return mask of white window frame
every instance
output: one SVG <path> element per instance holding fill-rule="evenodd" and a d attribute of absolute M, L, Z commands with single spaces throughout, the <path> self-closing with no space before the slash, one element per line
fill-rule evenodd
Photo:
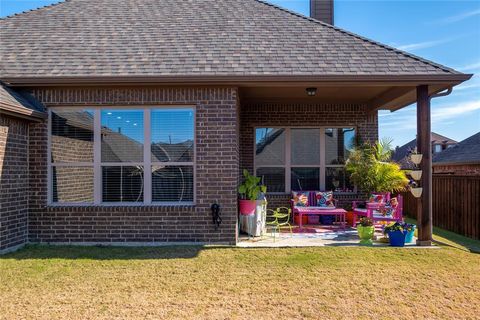
<path fill-rule="evenodd" d="M 113 106 L 86 106 L 78 107 L 66 106 L 52 107 L 48 109 L 47 150 L 47 172 L 48 176 L 47 181 L 47 204 L 50 206 L 177 206 L 196 205 L 197 196 L 196 175 L 196 161 L 197 123 L 196 119 L 197 113 L 196 106 L 192 105 L 188 105 L 136 106 L 111 105 Z M 135 110 L 139 110 L 143 111 L 144 129 L 144 143 L 143 162 L 101 162 L 101 114 L 102 110 L 122 110 L 120 109 Z M 193 113 L 193 161 L 189 162 L 152 162 L 150 153 L 151 147 L 151 110 L 162 110 L 163 109 L 190 109 Z M 52 121 L 52 111 L 61 110 L 94 110 L 94 139 L 93 143 L 94 159 L 93 163 L 77 162 L 64 162 L 52 163 L 51 153 Z M 102 167 L 112 167 L 144 166 L 144 197 L 143 202 L 102 202 Z M 152 166 L 191 166 L 193 170 L 193 201 L 165 202 L 152 201 Z M 56 166 L 59 167 L 92 167 L 94 171 L 94 202 L 53 202 L 53 185 L 52 168 Z"/>
<path fill-rule="evenodd" d="M 332 167 L 345 168 L 345 165 L 326 165 L 325 138 L 325 129 L 334 129 L 353 128 L 355 131 L 355 138 L 358 133 L 357 127 L 352 125 L 336 126 L 276 126 L 260 125 L 254 127 L 253 150 L 254 175 L 256 175 L 257 169 L 262 168 L 284 168 L 285 172 L 285 192 L 269 192 L 267 187 L 267 193 L 273 195 L 279 195 L 290 194 L 291 190 L 291 168 L 320 168 L 319 183 L 320 190 L 325 190 L 326 186 L 326 168 Z M 285 165 L 256 165 L 256 130 L 260 128 L 285 129 Z M 291 129 L 320 129 L 320 163 L 313 165 L 291 165 Z M 336 193 L 345 195 L 352 194 L 357 194 L 356 185 L 353 192 L 336 192 Z"/>

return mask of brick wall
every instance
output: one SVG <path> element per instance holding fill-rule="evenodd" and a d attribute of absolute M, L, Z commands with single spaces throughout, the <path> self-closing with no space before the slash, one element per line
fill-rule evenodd
<path fill-rule="evenodd" d="M 28 194 L 28 153 L 27 149 L 28 143 L 28 122 L 15 118 L 0 114 L 0 253 L 24 244 L 27 240 Z"/>
<path fill-rule="evenodd" d="M 253 173 L 254 157 L 254 128 L 271 126 L 308 127 L 330 126 L 335 127 L 339 126 L 356 128 L 357 135 L 361 141 L 374 141 L 378 139 L 378 120 L 377 113 L 369 113 L 365 105 L 345 104 L 333 105 L 329 104 L 321 105 L 317 104 L 307 105 L 300 104 L 296 105 L 268 104 L 251 104 L 249 105 L 242 105 L 241 111 L 240 138 L 240 165 L 241 169 L 245 168 Z M 289 206 L 290 195 L 271 195 L 267 197 L 272 208 L 282 206 Z M 339 194 L 335 196 L 340 202 L 340 206 L 361 197 L 354 194 L 343 195 Z"/>
<path fill-rule="evenodd" d="M 31 124 L 30 131 L 30 219 L 29 236 L 32 242 L 145 242 L 178 241 L 236 243 L 237 189 L 239 167 L 238 136 L 238 96 L 236 88 L 167 88 L 155 87 L 133 88 L 118 87 L 120 88 L 57 88 L 37 89 L 32 91 L 33 95 L 48 107 L 64 105 L 84 107 L 131 105 L 139 106 L 172 105 L 196 105 L 196 174 L 197 202 L 195 206 L 174 206 L 168 207 L 156 206 L 74 207 L 47 206 L 47 123 Z M 215 231 L 211 216 L 210 207 L 215 200 L 221 205 L 223 222 L 219 230 Z"/>

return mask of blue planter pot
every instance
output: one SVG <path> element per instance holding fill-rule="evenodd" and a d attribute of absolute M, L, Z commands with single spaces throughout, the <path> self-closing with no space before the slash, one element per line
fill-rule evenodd
<path fill-rule="evenodd" d="M 390 240 L 390 245 L 396 247 L 404 247 L 407 233 L 405 230 L 405 232 L 399 231 L 395 231 L 393 232 L 388 232 L 389 242 Z"/>
<path fill-rule="evenodd" d="M 335 216 L 331 215 L 321 215 L 320 218 L 320 223 L 323 225 L 332 225 L 335 219 Z"/>
<path fill-rule="evenodd" d="M 407 232 L 405 239 L 405 243 L 412 243 L 413 241 L 414 234 L 415 228 L 411 229 L 413 230 Z"/>

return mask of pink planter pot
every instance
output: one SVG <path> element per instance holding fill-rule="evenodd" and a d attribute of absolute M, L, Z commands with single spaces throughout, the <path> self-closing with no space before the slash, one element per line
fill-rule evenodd
<path fill-rule="evenodd" d="M 245 215 L 252 215 L 255 213 L 256 207 L 256 201 L 248 200 L 239 200 L 239 210 L 240 214 Z"/>

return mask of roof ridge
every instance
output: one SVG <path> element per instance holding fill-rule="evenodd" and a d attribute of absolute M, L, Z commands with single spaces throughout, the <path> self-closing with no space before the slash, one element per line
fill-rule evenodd
<path fill-rule="evenodd" d="M 455 140 L 446 136 L 437 133 L 432 131 L 431 133 L 436 135 L 440 137 L 440 138 L 444 138 L 444 140 L 446 140 L 453 141 L 458 143 L 459 142 Z"/>
<path fill-rule="evenodd" d="M 0 21 L 15 17 L 16 16 L 17 16 L 29 13 L 52 7 L 65 3 L 72 1 L 70 0 L 56 0 L 59 2 L 56 2 L 43 6 L 32 9 L 26 10 L 19 13 L 14 13 L 10 15 L 8 15 L 4 17 L 0 17 Z"/>
<path fill-rule="evenodd" d="M 459 74 L 459 72 L 452 68 L 450 68 L 427 59 L 418 56 L 402 50 L 389 46 L 374 40 L 370 39 L 349 31 L 313 18 L 271 3 L 266 0 L 252 0 L 257 2 L 274 8 L 293 15 L 304 19 L 308 21 L 316 23 L 353 37 L 366 42 L 383 48 L 416 60 L 430 65 L 436 68 L 452 73 Z"/>

